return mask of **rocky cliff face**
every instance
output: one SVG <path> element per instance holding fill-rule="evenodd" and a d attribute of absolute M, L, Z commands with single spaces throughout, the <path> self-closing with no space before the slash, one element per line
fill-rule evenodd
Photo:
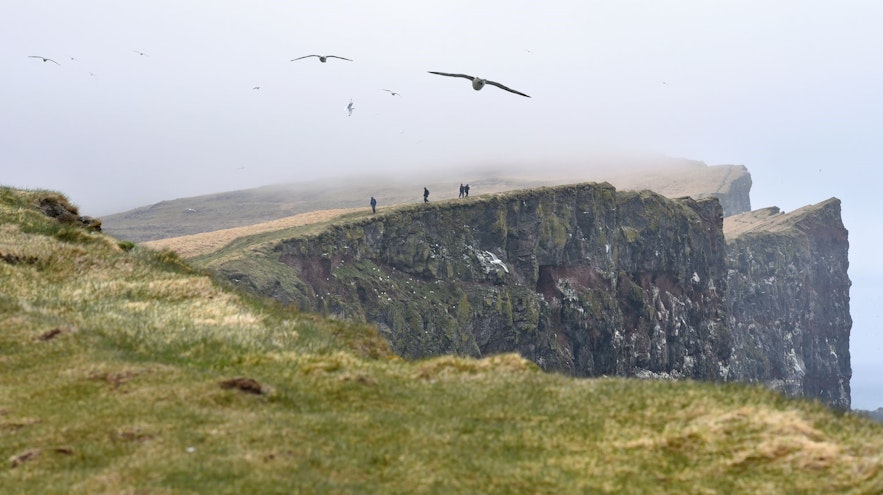
<path fill-rule="evenodd" d="M 725 219 L 725 230 L 728 246 L 730 321 L 735 347 L 731 372 L 740 380 L 761 382 L 791 395 L 815 397 L 845 409 L 850 407 L 850 376 L 849 335 L 852 323 L 849 311 L 848 245 L 847 232 L 841 221 L 839 199 L 830 200 L 786 214 L 773 207 Z"/>
<path fill-rule="evenodd" d="M 582 376 L 607 375 L 761 381 L 775 385 L 788 393 L 817 397 L 848 408 L 848 307 L 817 297 L 831 291 L 848 294 L 845 265 L 813 262 L 815 256 L 845 257 L 845 245 L 803 240 L 800 249 L 788 247 L 788 259 L 773 256 L 784 241 L 772 238 L 761 246 L 746 234 L 725 243 L 722 208 L 717 198 L 671 200 L 649 191 L 623 192 L 608 184 L 590 183 L 507 193 L 407 207 L 333 227 L 317 235 L 274 242 L 252 251 L 247 260 L 211 267 L 249 289 L 301 307 L 341 317 L 375 322 L 400 355 L 411 359 L 446 353 L 476 356 L 515 350 L 547 370 Z M 828 238 L 845 240 L 845 230 L 832 218 L 809 215 L 797 225 L 816 225 L 806 236 L 827 233 Z M 760 293 L 771 279 L 780 292 L 772 303 Z M 787 367 L 792 351 L 802 362 L 802 375 Z M 811 277 L 804 272 L 811 265 L 816 271 Z M 818 327 L 818 338 L 806 335 Z"/>

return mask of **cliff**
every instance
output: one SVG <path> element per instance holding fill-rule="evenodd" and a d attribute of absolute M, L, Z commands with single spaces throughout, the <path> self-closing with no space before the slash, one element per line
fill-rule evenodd
<path fill-rule="evenodd" d="M 829 259 L 846 260 L 845 244 L 817 242 L 821 237 L 846 240 L 838 212 L 821 207 L 789 215 L 778 229 L 788 240 L 759 234 L 773 229 L 756 225 L 757 236 L 746 231 L 725 242 L 721 204 L 716 198 L 671 200 L 650 191 L 618 191 L 609 184 L 588 183 L 487 195 L 475 198 L 401 207 L 343 222 L 317 233 L 229 248 L 239 255 L 208 257 L 198 262 L 248 290 L 326 314 L 375 323 L 397 353 L 409 359 L 448 353 L 473 356 L 515 351 L 547 370 L 582 376 L 606 375 L 764 382 L 790 394 L 817 397 L 839 407 L 849 407 L 848 300 L 823 301 L 817 296 L 835 290 L 846 296 L 849 285 L 844 264 L 827 264 Z M 760 290 L 773 276 L 782 293 L 768 301 Z M 773 253 L 785 249 L 790 257 L 774 262 L 760 256 L 761 246 Z M 791 288 L 797 276 L 812 265 L 818 271 Z M 801 360 L 801 374 L 784 360 L 793 355 Z M 764 268 L 737 262 L 751 257 Z M 743 224 L 749 216 L 737 216 L 732 225 Z"/>
<path fill-rule="evenodd" d="M 849 336 L 852 323 L 849 311 L 848 244 L 847 232 L 841 221 L 839 199 L 831 199 L 784 215 L 776 208 L 768 208 L 728 218 L 724 221 L 724 232 L 727 238 L 729 274 L 730 325 L 736 350 L 732 366 L 733 375 L 741 380 L 761 382 L 791 395 L 816 397 L 842 408 L 850 408 L 850 371 Z"/>

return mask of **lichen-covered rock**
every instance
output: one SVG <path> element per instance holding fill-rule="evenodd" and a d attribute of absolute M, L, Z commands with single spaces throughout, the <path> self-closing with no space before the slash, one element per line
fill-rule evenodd
<path fill-rule="evenodd" d="M 608 184 L 582 184 L 491 195 L 464 202 L 425 205 L 361 222 L 333 228 L 315 237 L 278 242 L 272 255 L 299 281 L 273 293 L 278 299 L 339 316 L 375 322 L 400 354 L 411 359 L 447 353 L 476 356 L 516 351 L 545 368 L 581 376 L 613 375 L 640 376 L 649 375 L 717 379 L 728 363 L 731 346 L 723 297 L 726 291 L 725 244 L 721 229 L 722 213 L 717 200 L 670 200 L 651 192 L 618 192 Z"/>
<path fill-rule="evenodd" d="M 731 371 L 733 380 L 761 382 L 791 395 L 814 397 L 843 409 L 850 408 L 850 368 L 849 337 L 852 322 L 849 311 L 848 234 L 841 221 L 839 200 L 832 199 L 785 214 L 774 207 L 728 218 L 725 222 L 728 250 L 731 321 L 735 350 Z"/>

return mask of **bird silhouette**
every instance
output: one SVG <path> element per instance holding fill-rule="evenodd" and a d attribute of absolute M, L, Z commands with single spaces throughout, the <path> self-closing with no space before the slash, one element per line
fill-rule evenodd
<path fill-rule="evenodd" d="M 48 61 L 60 66 L 61 64 L 54 60 L 46 57 L 34 55 L 28 57 L 31 58 L 35 58 L 42 59 L 43 62 L 47 62 Z"/>
<path fill-rule="evenodd" d="M 147 54 L 141 51 L 137 50 L 131 50 L 134 52 L 140 55 L 141 56 L 148 56 Z"/>
<path fill-rule="evenodd" d="M 258 90 L 262 88 L 259 86 L 255 86 L 251 89 L 256 90 Z"/>
<path fill-rule="evenodd" d="M 289 61 L 294 61 L 306 58 L 313 57 L 318 57 L 321 63 L 326 63 L 328 58 L 335 58 L 349 61 L 353 61 L 347 58 L 333 55 L 309 55 L 305 56 L 299 57 Z"/>
<path fill-rule="evenodd" d="M 354 107 L 352 100 L 350 100 L 350 101 L 346 108 L 348 112 L 348 116 L 351 116 L 353 111 Z"/>
<path fill-rule="evenodd" d="M 394 96 L 401 96 L 400 94 L 391 90 L 387 89 L 382 89 L 382 90 L 387 92 Z"/>
<path fill-rule="evenodd" d="M 443 76 L 464 78 L 471 80 L 473 89 L 477 91 L 482 89 L 487 84 L 498 87 L 509 92 L 530 98 L 530 96 L 521 92 L 514 90 L 499 83 L 482 78 L 461 74 L 444 73 L 442 72 L 428 71 L 429 73 Z"/>

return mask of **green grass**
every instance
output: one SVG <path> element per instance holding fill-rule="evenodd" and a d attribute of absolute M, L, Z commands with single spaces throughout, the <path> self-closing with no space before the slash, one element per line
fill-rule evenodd
<path fill-rule="evenodd" d="M 122 248 L 116 240 L 94 233 L 58 236 L 65 227 L 35 211 L 34 201 L 47 192 L 0 190 L 0 493 L 137 493 L 141 494 L 224 493 L 836 493 L 876 494 L 883 492 L 883 427 L 863 417 L 836 413 L 817 403 L 788 399 L 761 388 L 730 384 L 630 380 L 614 378 L 583 380 L 545 373 L 516 355 L 499 355 L 480 360 L 445 357 L 410 363 L 392 356 L 373 327 L 323 319 L 232 292 L 167 252 Z M 261 386 L 261 395 L 221 387 L 220 382 L 237 377 L 254 378 Z"/>

